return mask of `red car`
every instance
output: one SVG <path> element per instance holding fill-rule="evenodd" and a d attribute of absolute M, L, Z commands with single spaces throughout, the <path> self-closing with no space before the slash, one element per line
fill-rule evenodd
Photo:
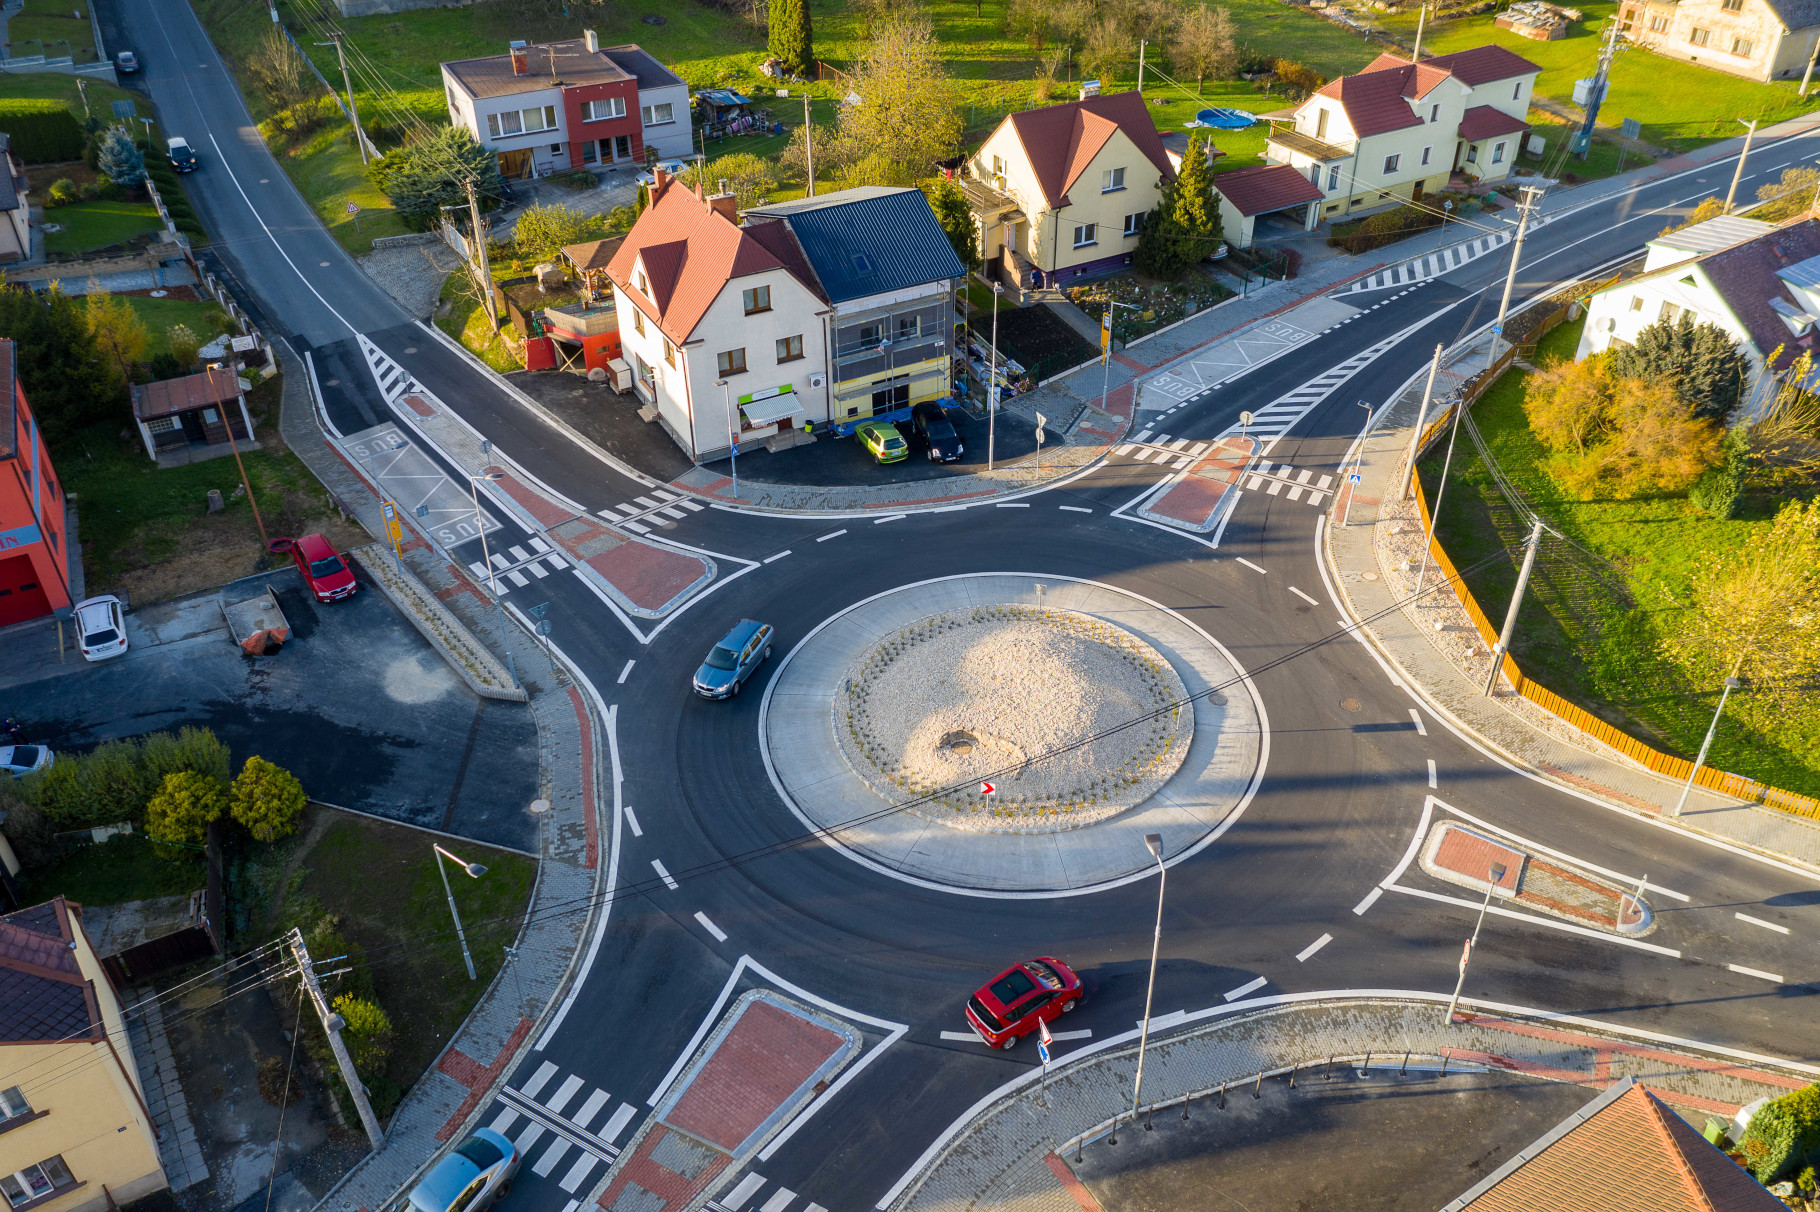
<path fill-rule="evenodd" d="M 1051 957 L 1041 957 L 1014 965 L 979 989 L 967 1002 L 966 1015 L 969 1025 L 990 1047 L 1010 1049 L 1018 1039 L 1036 1031 L 1040 1022 L 1047 1022 L 1075 1008 L 1082 995 L 1082 985 L 1076 973 L 1061 960 Z"/>
<path fill-rule="evenodd" d="M 311 534 L 290 541 L 291 555 L 303 577 L 319 601 L 326 603 L 353 596 L 357 590 L 355 578 L 344 557 L 338 555 L 326 537 L 320 534 Z"/>

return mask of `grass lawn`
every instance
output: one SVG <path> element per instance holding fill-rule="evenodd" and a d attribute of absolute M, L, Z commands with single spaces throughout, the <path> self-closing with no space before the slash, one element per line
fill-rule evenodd
<path fill-rule="evenodd" d="M 156 208 L 149 202 L 94 201 L 76 203 L 47 211 L 45 222 L 60 225 L 62 230 L 45 234 L 46 251 L 53 255 L 72 255 L 86 253 L 122 244 L 133 237 L 157 231 L 162 226 Z"/>
<path fill-rule="evenodd" d="M 174 862 L 157 857 L 144 834 L 132 833 L 76 849 L 52 864 L 28 873 L 24 890 L 25 903 L 35 903 L 59 894 L 84 905 L 103 906 L 145 899 L 186 894 L 207 885 L 207 867 L 199 856 Z"/>
<path fill-rule="evenodd" d="M 134 100 L 142 113 L 149 116 L 150 107 L 143 96 L 98 79 L 80 78 L 59 73 L 0 73 L 0 98 L 42 98 L 62 101 L 80 120 L 84 115 L 83 96 L 85 92 L 89 109 L 98 119 L 111 120 L 111 102 L 118 100 Z"/>
<path fill-rule="evenodd" d="M 169 352 L 168 329 L 182 323 L 198 336 L 204 344 L 227 329 L 231 322 L 220 306 L 210 301 L 195 301 L 165 298 L 159 299 L 140 296 L 127 296 L 127 301 L 146 324 L 150 332 L 150 340 L 146 354 L 148 360 L 157 354 Z"/>
<path fill-rule="evenodd" d="M 440 296 L 450 307 L 446 313 L 439 309 L 433 321 L 441 330 L 458 341 L 496 371 L 506 373 L 523 369 L 522 361 L 505 339 L 492 329 L 486 312 L 474 297 L 464 271 L 457 270 L 445 279 Z"/>
<path fill-rule="evenodd" d="M 1527 675 L 1582 707 L 1654 745 L 1690 758 L 1697 750 L 1718 699 L 1718 687 L 1694 686 L 1653 653 L 1653 641 L 1688 588 L 1698 556 L 1737 547 L 1772 515 L 1778 501 L 1753 496 L 1739 519 L 1719 521 L 1693 508 L 1683 497 L 1582 501 L 1565 496 L 1539 464 L 1546 454 L 1530 432 L 1522 407 L 1526 373 L 1510 372 L 1475 406 L 1472 414 L 1499 464 L 1545 519 L 1592 556 L 1558 540 L 1544 542 L 1514 637 L 1513 654 Z M 1820 701 L 1789 713 L 1753 696 L 1749 688 L 1732 695 L 1708 761 L 1716 767 L 1805 795 L 1820 795 Z M 1504 502 L 1471 444 L 1459 443 L 1436 532 L 1456 566 L 1465 567 L 1505 547 L 1518 552 L 1527 527 Z M 1500 620 L 1515 584 L 1517 555 L 1466 577 L 1470 588 L 1487 615 Z M 1537 361 L 1572 356 L 1582 324 L 1563 325 L 1542 340 Z M 1444 451 L 1438 450 L 1421 464 L 1425 492 L 1432 501 Z"/>
<path fill-rule="evenodd" d="M 23 11 L 11 17 L 6 28 L 12 57 L 26 57 L 42 53 L 53 58 L 71 54 L 77 64 L 97 62 L 92 26 L 84 3 L 79 0 L 24 0 Z"/>

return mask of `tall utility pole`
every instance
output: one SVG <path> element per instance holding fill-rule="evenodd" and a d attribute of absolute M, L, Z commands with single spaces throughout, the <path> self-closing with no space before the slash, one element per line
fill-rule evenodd
<path fill-rule="evenodd" d="M 1747 127 L 1747 134 L 1728 192 L 1723 213 L 1731 213 L 1733 202 L 1746 162 L 1758 123 L 1754 120 L 1737 119 L 1739 122 Z"/>
<path fill-rule="evenodd" d="M 813 163 L 813 133 L 810 108 L 811 102 L 810 95 L 805 88 L 803 93 L 807 187 L 807 197 L 815 197 L 815 177 Z"/>
<path fill-rule="evenodd" d="M 1798 95 L 1806 97 L 1814 71 L 1816 60 L 1820 58 L 1820 35 L 1817 36 L 1806 67 Z"/>
<path fill-rule="evenodd" d="M 1426 14 L 1427 4 L 1423 2 L 1418 11 L 1418 27 L 1416 32 L 1411 63 L 1419 63 L 1420 57 L 1420 50 Z"/>
<path fill-rule="evenodd" d="M 1147 45 L 1146 41 L 1140 39 L 1140 53 L 1139 68 L 1137 82 L 1137 90 L 1141 97 L 1145 72 L 1145 52 Z"/>
<path fill-rule="evenodd" d="M 483 302 L 494 330 L 498 329 L 498 317 L 490 266 L 478 204 L 476 183 L 471 179 L 465 183 L 472 227 L 473 263 L 476 269 Z"/>
<path fill-rule="evenodd" d="M 333 1012 L 322 993 L 314 967 L 300 929 L 293 927 L 288 940 L 294 958 L 300 968 L 307 993 L 318 1011 L 327 1038 L 374 1152 L 383 1148 L 384 1138 L 364 1087 L 359 1080 L 354 1065 L 340 1034 L 346 1023 L 340 1015 Z"/>
<path fill-rule="evenodd" d="M 1398 499 L 1408 499 L 1412 494 L 1416 461 L 1420 451 L 1420 445 L 1432 396 L 1433 387 L 1444 348 L 1443 344 L 1438 343 L 1427 378 L 1415 433 L 1406 463 L 1406 473 Z"/>
<path fill-rule="evenodd" d="M 1578 146 L 1575 154 L 1578 159 L 1585 160 L 1589 154 L 1592 135 L 1598 113 L 1606 87 L 1610 66 L 1616 51 L 1617 38 L 1621 24 L 1615 14 L 1612 19 L 1606 44 L 1602 50 L 1585 108 L 1586 115 L 1577 137 Z"/>
<path fill-rule="evenodd" d="M 1520 604 L 1533 568 L 1543 527 L 1539 516 L 1534 522 L 1526 546 L 1526 552 L 1499 639 L 1491 652 L 1491 667 L 1484 690 L 1485 696 L 1493 696 L 1504 654 L 1508 651 L 1514 630 Z"/>
<path fill-rule="evenodd" d="M 334 44 L 338 53 L 338 60 L 344 80 L 344 88 L 347 94 L 348 110 L 356 138 L 357 145 L 363 164 L 369 163 L 367 142 L 361 127 L 354 95 L 351 86 L 343 42 L 344 34 L 337 29 L 331 33 L 332 43 L 315 43 L 319 46 Z"/>

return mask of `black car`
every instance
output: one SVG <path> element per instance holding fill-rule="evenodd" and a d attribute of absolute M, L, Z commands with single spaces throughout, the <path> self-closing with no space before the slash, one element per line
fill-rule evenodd
<path fill-rule="evenodd" d="M 964 452 L 964 444 L 939 403 L 925 402 L 915 406 L 912 411 L 912 425 L 915 435 L 925 443 L 929 460 L 937 462 L 949 462 L 960 458 Z"/>
<path fill-rule="evenodd" d="M 193 172 L 197 165 L 197 159 L 187 140 L 181 137 L 174 137 L 167 140 L 167 157 L 173 170 L 180 173 Z"/>

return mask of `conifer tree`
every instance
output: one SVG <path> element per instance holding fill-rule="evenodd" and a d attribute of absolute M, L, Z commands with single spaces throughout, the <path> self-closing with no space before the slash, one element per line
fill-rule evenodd
<path fill-rule="evenodd" d="M 786 71 L 793 76 L 808 77 L 814 62 L 812 26 L 807 0 L 770 0 L 768 28 L 768 45 L 770 54 L 781 61 Z"/>
<path fill-rule="evenodd" d="M 1215 251 L 1222 234 L 1218 209 L 1212 194 L 1212 174 L 1204 135 L 1197 131 L 1191 137 L 1178 178 L 1165 185 L 1159 205 L 1143 220 L 1136 263 L 1142 272 L 1159 279 L 1172 280 Z"/>

